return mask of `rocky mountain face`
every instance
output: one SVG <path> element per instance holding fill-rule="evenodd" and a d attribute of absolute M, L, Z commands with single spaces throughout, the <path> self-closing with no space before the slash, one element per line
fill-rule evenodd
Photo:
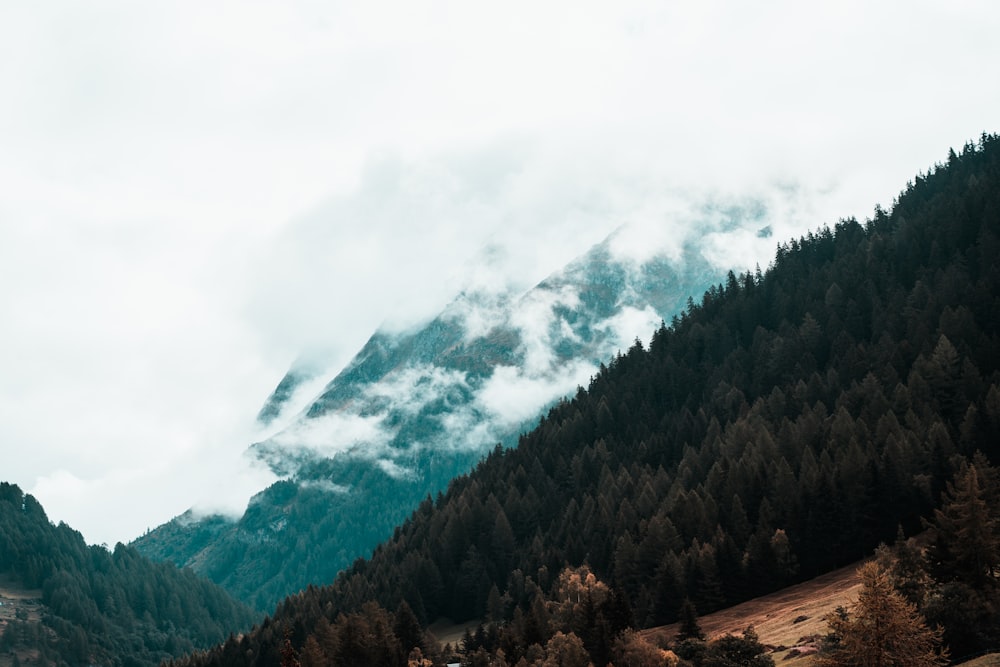
<path fill-rule="evenodd" d="M 260 411 L 258 421 L 273 428 L 275 434 L 251 446 L 247 453 L 268 465 L 282 480 L 256 495 L 238 521 L 186 514 L 140 538 L 135 546 L 146 554 L 192 567 L 259 608 L 267 608 L 282 597 L 311 583 L 326 583 L 354 559 L 367 555 L 428 496 L 442 491 L 453 477 L 468 471 L 493 447 L 515 445 L 520 434 L 531 429 L 548 408 L 577 391 L 606 363 L 682 309 L 690 297 L 702 294 L 720 276 L 695 246 L 685 247 L 678 258 L 650 253 L 640 258 L 615 252 L 614 236 L 524 293 L 471 290 L 460 293 L 437 317 L 409 331 L 377 330 L 361 351 L 297 413 L 294 398 L 318 378 L 305 366 L 290 369 Z"/>

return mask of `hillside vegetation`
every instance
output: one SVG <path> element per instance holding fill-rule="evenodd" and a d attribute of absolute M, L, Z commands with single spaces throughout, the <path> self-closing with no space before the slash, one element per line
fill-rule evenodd
<path fill-rule="evenodd" d="M 184 664 L 276 664 L 283 646 L 307 664 L 404 664 L 410 648 L 433 649 L 415 626 L 442 616 L 489 621 L 461 646 L 469 664 L 502 650 L 506 663 L 542 664 L 549 650 L 573 652 L 578 643 L 596 665 L 633 649 L 627 629 L 673 622 L 686 599 L 706 614 L 867 557 L 880 542 L 917 530 L 938 504 L 946 484 L 979 449 L 981 468 L 997 462 L 1000 426 L 1000 138 L 985 135 L 906 187 L 888 212 L 878 207 L 869 221 L 845 220 L 779 246 L 768 271 L 733 275 L 654 334 L 647 350 L 639 343 L 615 358 L 572 398 L 559 404 L 512 450 L 497 449 L 435 499 L 429 499 L 367 560 L 359 560 L 332 583 L 289 598 L 250 636 L 189 659 Z M 742 639 L 756 651 L 755 636 Z"/>
<path fill-rule="evenodd" d="M 173 565 L 152 563 L 121 543 L 111 552 L 100 546 L 87 546 L 80 534 L 64 524 L 53 525 L 36 499 L 13 484 L 0 483 L 0 616 L 0 651 L 9 656 L 31 658 L 36 665 L 155 665 L 165 659 L 222 641 L 230 633 L 250 627 L 255 615 L 215 585 Z"/>

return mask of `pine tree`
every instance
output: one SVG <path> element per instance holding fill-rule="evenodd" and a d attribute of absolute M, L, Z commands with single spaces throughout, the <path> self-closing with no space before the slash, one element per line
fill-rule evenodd
<path fill-rule="evenodd" d="M 893 588 L 889 575 L 877 562 L 869 562 L 859 568 L 862 586 L 857 602 L 850 614 L 833 616 L 828 620 L 831 632 L 837 638 L 831 649 L 820 657 L 817 663 L 820 667 L 931 667 L 947 664 L 947 652 L 941 648 L 942 630 L 929 628 L 914 606 Z"/>
<path fill-rule="evenodd" d="M 300 667 L 300 665 L 298 653 L 292 644 L 291 637 L 291 630 L 286 628 L 283 642 L 280 653 L 281 655 L 281 667 Z"/>
<path fill-rule="evenodd" d="M 675 640 L 677 643 L 682 642 L 688 639 L 695 639 L 703 641 L 707 638 L 699 625 L 697 618 L 697 612 L 694 604 L 689 598 L 685 598 L 678 613 L 680 620 L 680 627 Z"/>
<path fill-rule="evenodd" d="M 933 540 L 927 551 L 931 574 L 938 583 L 927 597 L 923 612 L 930 621 L 941 624 L 945 631 L 944 636 L 955 655 L 960 656 L 975 653 L 997 645 L 1000 640 L 1000 586 L 996 577 L 1000 570 L 1000 526 L 993 479 L 996 471 L 980 456 L 976 464 L 970 464 L 958 473 L 953 484 L 948 484 L 941 508 L 935 511 L 933 522 L 929 524 Z"/>
<path fill-rule="evenodd" d="M 941 582 L 958 581 L 978 590 L 991 589 L 996 586 L 996 576 L 1000 571 L 1000 523 L 987 503 L 976 466 L 971 464 L 957 476 L 955 484 L 949 484 L 941 508 L 934 511 L 934 520 L 930 524 L 935 539 L 927 552 L 935 578 Z"/>

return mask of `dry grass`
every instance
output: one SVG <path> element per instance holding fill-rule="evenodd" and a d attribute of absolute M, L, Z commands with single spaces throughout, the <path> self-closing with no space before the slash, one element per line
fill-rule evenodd
<path fill-rule="evenodd" d="M 814 639 L 827 632 L 825 617 L 839 606 L 849 607 L 856 600 L 860 585 L 855 564 L 788 588 L 699 618 L 700 627 L 710 639 L 729 634 L 740 635 L 746 627 L 752 625 L 764 644 L 775 649 L 773 655 L 776 662 L 784 665 L 804 667 L 813 661 L 809 655 L 788 657 L 792 648 L 813 645 Z M 642 633 L 646 638 L 659 643 L 673 639 L 679 628 L 678 623 L 646 630 Z"/>
<path fill-rule="evenodd" d="M 1000 667 L 1000 653 L 994 653 L 992 654 L 984 655 L 967 662 L 961 663 L 961 667 Z"/>

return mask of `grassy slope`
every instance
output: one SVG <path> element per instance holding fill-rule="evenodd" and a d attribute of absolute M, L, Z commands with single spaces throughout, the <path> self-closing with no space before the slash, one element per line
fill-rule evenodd
<path fill-rule="evenodd" d="M 763 644 L 776 649 L 773 655 L 776 663 L 783 665 L 808 665 L 813 661 L 807 656 L 788 658 L 789 651 L 795 647 L 815 646 L 815 640 L 827 631 L 825 617 L 840 605 L 848 607 L 856 600 L 860 586 L 856 564 L 839 569 L 798 585 L 699 618 L 699 624 L 710 639 L 726 634 L 739 635 L 748 625 L 753 625 Z M 678 623 L 644 630 L 643 636 L 658 643 L 673 639 L 679 628 Z"/>
<path fill-rule="evenodd" d="M 995 653 L 983 656 L 964 663 L 961 663 L 962 667 L 1000 667 L 1000 654 Z"/>
<path fill-rule="evenodd" d="M 861 585 L 856 572 L 858 563 L 834 571 L 798 585 L 699 618 L 699 623 L 709 639 L 728 634 L 738 635 L 751 624 L 764 644 L 775 649 L 772 655 L 776 664 L 794 667 L 806 667 L 814 661 L 808 653 L 796 656 L 792 649 L 813 646 L 818 636 L 827 633 L 826 616 L 838 606 L 850 607 L 856 600 Z M 642 634 L 650 640 L 661 645 L 673 639 L 679 628 L 678 623 L 645 630 Z M 1000 667 L 1000 654 L 989 654 L 961 664 L 965 667 Z"/>

